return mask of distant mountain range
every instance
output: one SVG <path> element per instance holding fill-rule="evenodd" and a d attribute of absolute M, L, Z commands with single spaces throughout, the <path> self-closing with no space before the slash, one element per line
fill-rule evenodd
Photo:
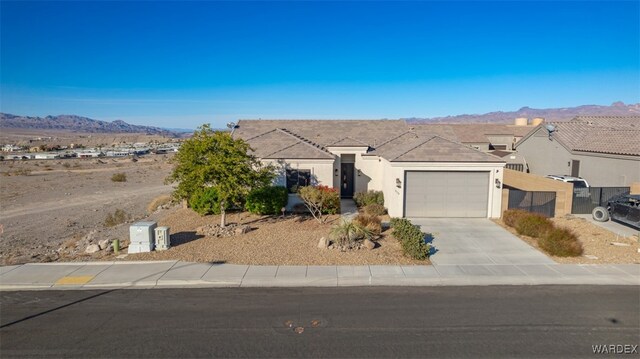
<path fill-rule="evenodd" d="M 515 118 L 522 117 L 533 118 L 542 116 L 547 122 L 562 121 L 567 121 L 579 115 L 602 116 L 625 116 L 640 115 L 640 103 L 626 105 L 622 102 L 616 102 L 609 106 L 585 105 L 576 107 L 562 108 L 537 109 L 524 107 L 516 111 L 510 111 L 506 112 L 500 111 L 481 114 L 467 114 L 443 117 L 425 118 L 404 118 L 408 123 L 486 123 L 509 124 L 513 123 Z M 120 120 L 111 122 L 96 120 L 74 115 L 64 115 L 40 117 L 22 116 L 0 113 L 0 128 L 9 129 L 43 129 L 69 131 L 84 133 L 138 133 L 179 137 L 192 132 L 192 130 L 173 128 L 169 129 L 150 126 L 132 125 Z"/>
<path fill-rule="evenodd" d="M 170 129 L 166 129 L 157 127 L 149 126 L 132 125 L 120 120 L 111 122 L 96 120 L 85 117 L 70 115 L 64 115 L 40 117 L 20 116 L 4 113 L 0 113 L 0 128 L 11 129 L 42 129 L 66 131 L 70 131 L 84 133 L 140 133 L 154 135 L 162 135 L 175 137 L 190 130 Z"/>
<path fill-rule="evenodd" d="M 526 117 L 530 119 L 538 117 L 544 118 L 547 122 L 562 121 L 567 121 L 579 115 L 600 116 L 627 116 L 640 115 L 640 103 L 626 105 L 622 102 L 614 102 L 611 106 L 590 105 L 586 105 L 574 107 L 562 108 L 536 109 L 527 107 L 523 107 L 519 110 L 506 112 L 500 111 L 481 114 L 467 114 L 443 117 L 425 118 L 405 118 L 406 122 L 413 123 L 493 123 L 510 124 L 514 122 L 515 118 Z"/>

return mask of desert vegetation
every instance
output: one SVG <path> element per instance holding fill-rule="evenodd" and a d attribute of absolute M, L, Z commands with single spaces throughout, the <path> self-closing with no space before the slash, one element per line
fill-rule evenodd
<path fill-rule="evenodd" d="M 583 251 L 582 245 L 578 239 L 577 235 L 570 230 L 556 227 L 552 221 L 542 215 L 519 210 L 508 210 L 503 213 L 503 222 L 516 230 L 518 234 L 530 237 L 536 239 L 539 247 L 549 254 L 558 257 L 573 257 L 582 255 Z"/>

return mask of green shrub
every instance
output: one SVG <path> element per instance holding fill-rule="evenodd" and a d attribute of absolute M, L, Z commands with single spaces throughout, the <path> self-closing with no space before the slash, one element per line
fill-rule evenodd
<path fill-rule="evenodd" d="M 372 234 L 377 236 L 381 234 L 382 230 L 381 220 L 376 216 L 369 215 L 365 214 L 358 214 L 352 221 L 356 223 L 369 230 Z"/>
<path fill-rule="evenodd" d="M 392 234 L 397 240 L 401 241 L 406 235 L 412 229 L 413 225 L 408 219 L 400 218 L 391 218 L 390 225 L 393 230 Z"/>
<path fill-rule="evenodd" d="M 402 249 L 404 254 L 414 259 L 423 260 L 429 257 L 430 250 L 430 246 L 425 240 L 426 234 L 422 232 L 418 226 L 412 224 L 409 220 L 401 218 L 391 218 L 391 225 L 393 229 L 392 233 L 395 238 L 400 241 Z"/>
<path fill-rule="evenodd" d="M 510 209 L 505 211 L 504 212 L 502 218 L 503 222 L 508 226 L 515 228 L 517 224 L 518 221 L 525 216 L 529 214 L 529 212 L 523 210 L 517 209 Z"/>
<path fill-rule="evenodd" d="M 546 218 L 546 217 L 539 214 L 529 213 L 518 220 L 515 228 L 518 234 L 532 237 L 536 238 L 540 238 L 544 236 L 547 232 L 553 228 L 553 223 Z"/>
<path fill-rule="evenodd" d="M 245 206 L 246 210 L 252 213 L 264 215 L 267 214 L 276 214 L 280 213 L 282 208 L 286 206 L 288 201 L 288 192 L 286 187 L 272 186 L 266 186 L 268 187 L 263 187 L 252 190 L 247 196 Z"/>
<path fill-rule="evenodd" d="M 539 246 L 548 253 L 555 256 L 564 257 L 571 257 L 580 256 L 583 252 L 583 248 L 576 235 L 571 230 L 560 228 L 554 228 L 550 230 L 542 237 L 538 241 Z"/>
<path fill-rule="evenodd" d="M 305 205 L 311 213 L 319 222 L 323 223 L 324 221 L 323 215 L 328 214 L 336 214 L 340 212 L 340 197 L 337 190 L 326 186 L 306 186 L 299 189 L 298 193 Z"/>
<path fill-rule="evenodd" d="M 371 204 L 378 204 L 384 207 L 384 196 L 382 191 L 370 190 L 366 192 L 359 192 L 355 193 L 354 198 L 353 198 L 356 203 L 357 207 L 364 207 Z"/>
<path fill-rule="evenodd" d="M 106 227 L 111 227 L 124 223 L 128 220 L 129 216 L 128 215 L 124 210 L 120 209 L 116 209 L 114 213 L 113 214 L 109 213 L 106 218 L 104 223 Z"/>
<path fill-rule="evenodd" d="M 384 206 L 377 203 L 373 203 L 365 206 L 363 210 L 365 214 L 373 216 L 381 216 L 385 214 L 386 212 Z"/>
<path fill-rule="evenodd" d="M 125 182 L 127 181 L 127 177 L 125 173 L 114 173 L 111 178 L 111 181 L 116 182 Z"/>
<path fill-rule="evenodd" d="M 212 187 L 208 187 L 206 188 L 202 188 L 198 190 L 191 196 L 189 200 L 189 204 L 192 209 L 198 213 L 202 215 L 215 214 L 221 214 L 221 206 L 218 193 L 216 189 Z M 228 205 L 225 209 L 226 210 L 230 208 Z"/>

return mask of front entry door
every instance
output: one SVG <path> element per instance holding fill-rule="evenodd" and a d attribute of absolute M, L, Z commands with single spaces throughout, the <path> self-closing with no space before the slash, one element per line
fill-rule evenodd
<path fill-rule="evenodd" d="M 341 166 L 341 198 L 353 198 L 354 190 L 354 163 L 342 163 Z"/>

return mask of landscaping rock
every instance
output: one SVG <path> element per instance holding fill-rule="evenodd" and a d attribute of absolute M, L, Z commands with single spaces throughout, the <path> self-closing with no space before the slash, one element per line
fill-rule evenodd
<path fill-rule="evenodd" d="M 326 249 L 329 248 L 330 241 L 324 237 L 321 237 L 318 244 L 318 248 L 322 249 Z"/>
<path fill-rule="evenodd" d="M 228 237 L 233 236 L 237 234 L 236 229 L 241 229 L 238 224 L 228 224 L 223 228 L 217 224 L 211 224 L 203 226 L 197 228 L 196 231 L 197 234 L 206 236 L 207 237 L 218 237 L 216 238 L 224 237 Z M 247 226 L 243 226 L 248 228 L 247 229 L 243 229 L 244 233 L 248 232 L 251 228 Z"/>
<path fill-rule="evenodd" d="M 98 247 L 99 245 L 100 250 L 103 250 L 109 247 L 110 247 L 110 240 L 106 239 L 105 239 L 98 242 Z"/>
<path fill-rule="evenodd" d="M 85 253 L 90 254 L 95 253 L 99 251 L 100 251 L 100 249 L 99 245 L 95 244 L 91 244 L 93 245 L 89 245 L 85 250 Z"/>
<path fill-rule="evenodd" d="M 612 241 L 611 245 L 618 246 L 629 246 L 631 245 L 627 243 L 613 242 Z"/>
<path fill-rule="evenodd" d="M 249 226 L 240 226 L 235 228 L 235 233 L 236 235 L 240 235 L 248 233 L 251 229 Z"/>
<path fill-rule="evenodd" d="M 368 239 L 365 239 L 363 243 L 364 247 L 365 248 L 369 250 L 370 250 L 374 249 L 376 245 L 375 242 L 372 241 Z"/>

